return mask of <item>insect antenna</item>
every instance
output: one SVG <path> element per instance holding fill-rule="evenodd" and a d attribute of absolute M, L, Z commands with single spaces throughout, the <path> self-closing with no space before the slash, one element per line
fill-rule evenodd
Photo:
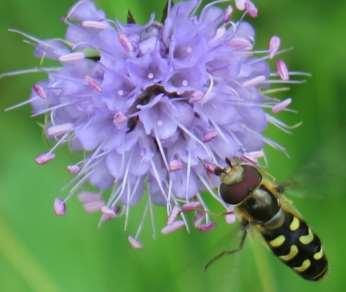
<path fill-rule="evenodd" d="M 231 160 L 229 158 L 225 158 L 225 161 L 230 168 L 234 167 L 232 165 L 232 164 Z"/>

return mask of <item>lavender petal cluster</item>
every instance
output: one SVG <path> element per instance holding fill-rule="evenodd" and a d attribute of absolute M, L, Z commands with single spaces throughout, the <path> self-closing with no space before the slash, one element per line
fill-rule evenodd
<path fill-rule="evenodd" d="M 212 174 L 213 165 L 225 166 L 225 158 L 236 158 L 254 160 L 263 156 L 263 148 L 266 144 L 284 150 L 279 144 L 264 136 L 263 132 L 270 123 L 288 132 L 288 126 L 273 116 L 289 107 L 290 98 L 281 101 L 271 95 L 282 90 L 283 84 L 300 82 L 289 78 L 300 72 L 290 72 L 282 60 L 277 60 L 275 71 L 271 70 L 269 62 L 280 54 L 280 38 L 276 36 L 271 38 L 267 49 L 255 51 L 255 30 L 243 17 L 257 17 L 258 10 L 251 0 L 237 1 L 223 10 L 216 5 L 221 1 L 212 2 L 202 8 L 199 0 L 182 1 L 173 5 L 169 0 L 163 22 L 158 22 L 153 15 L 145 25 L 136 24 L 131 14 L 128 23 L 107 19 L 105 13 L 97 8 L 92 0 L 82 0 L 75 4 L 64 19 L 67 26 L 66 38 L 43 40 L 21 33 L 36 44 L 35 55 L 41 59 L 51 59 L 57 61 L 58 67 L 40 69 L 47 72 L 48 78 L 34 85 L 29 102 L 32 106 L 34 116 L 46 115 L 45 135 L 56 142 L 52 149 L 36 157 L 36 163 L 43 165 L 55 158 L 55 149 L 66 143 L 72 150 L 84 153 L 84 158 L 66 167 L 74 176 L 72 187 L 66 198 L 55 200 L 54 208 L 57 215 L 65 215 L 67 200 L 76 193 L 87 212 L 101 212 L 103 221 L 124 215 L 126 225 L 130 209 L 142 199 L 146 200 L 144 218 L 150 213 L 153 204 L 167 207 L 168 222 L 161 232 L 165 234 L 183 227 L 190 228 L 184 213 L 195 212 L 194 226 L 202 231 L 208 231 L 214 226 L 209 215 L 203 192 L 209 192 L 225 209 L 230 210 L 215 191 L 219 183 L 217 177 Z M 143 220 L 135 237 L 129 237 L 130 244 L 137 249 L 142 246 L 138 238 Z M 97 188 L 98 193 L 82 190 L 88 183 Z M 230 211 L 226 220 L 231 223 L 234 217 Z M 271 88 L 273 84 L 281 87 Z"/>

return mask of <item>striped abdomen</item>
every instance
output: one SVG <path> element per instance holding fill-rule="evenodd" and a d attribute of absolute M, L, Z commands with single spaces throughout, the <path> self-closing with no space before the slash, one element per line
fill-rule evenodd
<path fill-rule="evenodd" d="M 297 272 L 301 276 L 307 280 L 318 281 L 326 274 L 328 266 L 327 260 L 322 247 L 321 242 L 318 236 L 312 232 L 308 225 L 303 220 L 288 212 L 284 211 L 283 216 L 285 216 L 284 223 L 279 227 L 271 230 L 269 229 L 263 229 L 261 232 L 268 245 L 276 256 L 277 256 L 288 266 Z"/>

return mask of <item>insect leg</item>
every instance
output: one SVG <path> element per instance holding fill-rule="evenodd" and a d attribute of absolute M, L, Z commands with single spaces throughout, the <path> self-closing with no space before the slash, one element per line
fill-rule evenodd
<path fill-rule="evenodd" d="M 241 239 L 237 248 L 229 250 L 225 250 L 218 254 L 214 257 L 205 265 L 204 270 L 205 271 L 215 262 L 221 258 L 225 255 L 230 255 L 239 252 L 243 247 L 246 239 L 247 233 L 247 229 L 245 225 L 243 228 L 243 231 Z"/>

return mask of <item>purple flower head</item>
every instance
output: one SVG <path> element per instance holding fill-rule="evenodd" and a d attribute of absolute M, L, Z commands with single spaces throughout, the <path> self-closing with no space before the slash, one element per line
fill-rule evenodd
<path fill-rule="evenodd" d="M 213 228 L 203 192 L 207 191 L 229 212 L 226 219 L 230 223 L 234 217 L 229 208 L 214 190 L 218 185 L 218 179 L 210 172 L 214 165 L 225 166 L 225 158 L 237 158 L 256 161 L 262 156 L 265 143 L 284 151 L 281 146 L 263 135 L 269 122 L 287 132 L 290 128 L 271 115 L 284 111 L 291 102 L 289 98 L 283 102 L 269 95 L 282 91 L 283 87 L 269 88 L 273 85 L 299 82 L 289 78 L 301 72 L 290 72 L 282 59 L 272 66 L 268 62 L 280 53 L 280 38 L 274 36 L 270 41 L 269 49 L 255 50 L 255 29 L 243 19 L 246 14 L 254 18 L 259 11 L 250 0 L 240 1 L 224 10 L 215 5 L 221 1 L 210 2 L 197 14 L 200 4 L 198 0 L 183 1 L 173 5 L 169 1 L 163 24 L 152 18 L 144 25 L 135 23 L 132 15 L 128 24 L 112 21 L 90 0 L 83 0 L 75 4 L 65 18 L 65 22 L 68 27 L 65 39 L 40 40 L 20 32 L 24 36 L 37 43 L 36 54 L 39 58 L 47 58 L 57 61 L 59 67 L 39 69 L 48 72 L 48 78 L 34 85 L 29 103 L 33 106 L 33 116 L 46 115 L 45 134 L 57 143 L 49 151 L 39 155 L 36 160 L 40 166 L 55 158 L 54 152 L 59 145 L 68 144 L 73 150 L 85 152 L 84 158 L 67 166 L 68 171 L 74 175 L 73 184 L 66 198 L 55 200 L 55 212 L 59 215 L 65 214 L 65 203 L 76 193 L 87 212 L 101 212 L 101 222 L 124 215 L 127 224 L 130 209 L 142 199 L 147 201 L 143 218 L 152 213 L 153 203 L 167 207 L 168 223 L 162 230 L 163 235 L 189 225 L 184 213 L 195 212 L 193 224 L 198 230 L 207 231 Z M 142 246 L 138 239 L 144 218 L 135 237 L 129 237 L 132 245 L 138 249 Z M 97 188 L 97 193 L 84 192 L 82 188 L 89 183 Z M 237 8 L 243 15 L 239 20 L 233 19 Z M 271 67 L 277 68 L 277 72 L 272 72 Z"/>

